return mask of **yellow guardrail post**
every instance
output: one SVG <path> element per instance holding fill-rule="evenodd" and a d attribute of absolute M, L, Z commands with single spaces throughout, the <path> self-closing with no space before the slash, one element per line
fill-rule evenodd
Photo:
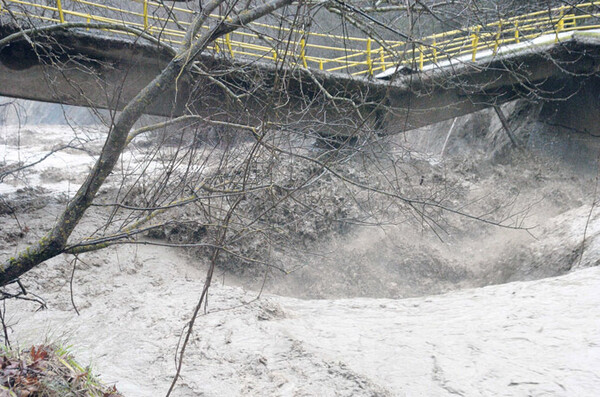
<path fill-rule="evenodd" d="M 500 39 L 502 30 L 502 21 L 500 20 L 498 24 L 498 29 L 496 33 L 495 38 L 493 53 L 494 56 L 497 55 L 499 44 Z"/>
<path fill-rule="evenodd" d="M 475 31 L 476 32 L 471 35 L 472 41 L 471 45 L 472 47 L 472 62 L 476 62 L 476 56 L 478 47 L 479 39 L 479 34 L 480 26 L 476 27 Z"/>
<path fill-rule="evenodd" d="M 564 31 L 564 13 L 561 9 L 559 16 L 559 19 L 556 25 L 555 30 L 555 42 L 556 44 L 559 40 L 559 34 L 563 29 Z"/>
<path fill-rule="evenodd" d="M 323 60 L 319 60 L 319 70 L 323 70 Z"/>
<path fill-rule="evenodd" d="M 233 53 L 231 42 L 230 35 L 228 32 L 225 36 L 225 41 L 226 45 L 228 48 L 230 54 L 233 59 L 234 57 L 234 51 Z"/>
<path fill-rule="evenodd" d="M 86 20 L 87 24 L 90 24 L 91 22 L 92 17 L 91 14 L 87 14 L 87 16 Z M 89 27 L 88 27 L 85 29 L 89 31 Z"/>
<path fill-rule="evenodd" d="M 514 23 L 515 29 L 514 38 L 515 36 L 515 41 L 516 43 L 520 43 L 520 40 L 518 26 L 518 21 L 515 21 Z"/>
<path fill-rule="evenodd" d="M 436 65 L 438 62 L 438 54 L 436 41 L 437 40 L 433 39 L 432 46 L 433 57 L 433 61 Z"/>
<path fill-rule="evenodd" d="M 373 71 L 371 53 L 371 47 L 372 39 L 370 38 L 368 38 L 366 46 L 367 46 L 366 51 L 366 62 L 368 70 L 369 75 L 371 76 L 373 75 Z"/>
<path fill-rule="evenodd" d="M 423 45 L 420 45 L 419 48 L 419 70 L 421 71 L 423 70 L 424 62 L 424 49 Z"/>
<path fill-rule="evenodd" d="M 275 50 L 272 51 L 272 56 L 274 61 L 277 62 L 278 57 L 277 55 L 277 51 Z"/>
<path fill-rule="evenodd" d="M 59 15 L 59 19 L 61 23 L 63 23 L 65 22 L 63 10 L 61 0 L 57 0 L 56 2 L 57 4 L 57 8 Z"/>
<path fill-rule="evenodd" d="M 302 38 L 300 42 L 300 57 L 302 61 L 304 67 L 306 68 L 308 67 L 307 64 L 305 53 L 306 42 L 304 38 Z"/>
<path fill-rule="evenodd" d="M 380 60 L 382 71 L 385 71 L 386 69 L 385 60 L 384 51 L 384 47 L 380 47 Z"/>
<path fill-rule="evenodd" d="M 148 0 L 144 0 L 143 7 L 144 30 L 147 30 L 149 25 L 148 20 Z"/>

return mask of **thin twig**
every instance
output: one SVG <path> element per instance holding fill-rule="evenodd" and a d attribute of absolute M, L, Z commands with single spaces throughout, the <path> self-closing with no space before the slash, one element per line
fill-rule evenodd
<path fill-rule="evenodd" d="M 80 315 L 79 311 L 74 301 L 73 284 L 74 276 L 76 268 L 78 257 L 76 254 L 74 258 L 72 261 L 73 267 L 72 265 L 72 270 L 70 280 L 70 297 L 72 305 L 75 311 L 78 316 Z"/>

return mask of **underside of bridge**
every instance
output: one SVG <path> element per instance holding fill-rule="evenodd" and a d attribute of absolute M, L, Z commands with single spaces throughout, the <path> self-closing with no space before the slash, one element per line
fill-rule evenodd
<path fill-rule="evenodd" d="M 586 114 L 596 113 L 599 104 L 600 84 L 596 75 L 600 68 L 600 39 L 576 34 L 569 40 L 475 63 L 465 62 L 425 72 L 399 75 L 388 81 L 288 67 L 283 64 L 235 61 L 220 54 L 201 54 L 197 59 L 195 70 L 182 74 L 177 83 L 158 101 L 148 106 L 147 113 L 167 117 L 194 113 L 210 119 L 255 126 L 267 122 L 301 130 L 316 131 L 323 135 L 347 137 L 369 130 L 384 134 L 393 134 L 439 122 L 523 97 L 538 101 L 560 100 L 572 103 L 568 117 L 582 120 L 575 111 Z M 35 36 L 35 45 L 24 39 L 13 41 L 0 49 L 0 95 L 9 97 L 116 110 L 120 109 L 154 78 L 171 59 L 170 52 L 158 45 L 78 31 L 61 30 L 48 36 Z M 20 30 L 15 25 L 0 26 L 0 39 Z M 554 118 L 561 108 L 555 107 Z M 597 124 L 595 118 L 590 125 Z"/>

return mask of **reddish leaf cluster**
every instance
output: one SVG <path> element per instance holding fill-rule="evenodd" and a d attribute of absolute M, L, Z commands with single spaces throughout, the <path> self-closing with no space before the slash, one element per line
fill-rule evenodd
<path fill-rule="evenodd" d="M 1 385 L 13 391 L 18 397 L 24 397 L 35 396 L 40 389 L 40 378 L 44 376 L 45 370 L 47 367 L 47 359 L 49 355 L 46 346 L 40 346 L 36 349 L 34 346 L 30 352 L 30 361 L 23 358 L 12 358 L 5 355 L 1 357 L 0 382 Z M 11 396 L 9 391 L 4 390 L 0 392 L 0 397 Z"/>

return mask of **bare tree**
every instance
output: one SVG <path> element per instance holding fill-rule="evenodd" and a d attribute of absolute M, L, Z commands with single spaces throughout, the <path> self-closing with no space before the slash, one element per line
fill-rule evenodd
<path fill-rule="evenodd" d="M 423 220 L 434 230 L 440 230 L 439 212 L 449 212 L 497 225 L 520 227 L 506 222 L 510 217 L 483 218 L 445 204 L 446 192 L 427 192 L 410 184 L 402 185 L 386 176 L 388 172 L 398 174 L 395 159 L 384 157 L 379 149 L 387 144 L 379 134 L 378 126 L 368 123 L 369 116 L 399 111 L 386 103 L 375 103 L 360 93 L 346 98 L 322 85 L 322 76 L 302 66 L 298 59 L 277 58 L 275 72 L 264 76 L 235 62 L 211 70 L 195 60 L 210 47 L 220 48 L 218 40 L 240 27 L 257 31 L 258 37 L 270 43 L 274 53 L 290 54 L 284 49 L 297 42 L 292 36 L 310 28 L 312 24 L 324 25 L 318 14 L 323 6 L 341 16 L 339 26 L 328 25 L 330 30 L 347 29 L 348 24 L 374 38 L 396 60 L 420 46 L 444 53 L 442 45 L 418 40 L 419 17 L 440 24 L 434 29 L 446 29 L 458 21 L 448 15 L 461 16 L 459 29 L 474 23 L 484 25 L 488 19 L 508 16 L 516 10 L 493 1 L 482 4 L 467 2 L 394 2 L 372 6 L 341 1 L 292 5 L 291 0 L 280 0 L 257 4 L 216 0 L 205 4 L 189 26 L 182 46 L 176 49 L 140 29 L 109 23 L 72 23 L 27 27 L 0 40 L 0 49 L 10 44 L 45 37 L 37 44 L 33 44 L 36 54 L 60 68 L 66 65 L 60 54 L 53 54 L 51 43 L 60 51 L 60 42 L 54 34 L 81 28 L 121 30 L 161 47 L 170 54 L 171 60 L 152 81 L 123 106 L 119 113 L 113 112 L 105 145 L 92 171 L 51 230 L 36 245 L 5 261 L 0 274 L 0 285 L 14 280 L 40 263 L 61 253 L 77 254 L 115 244 L 131 243 L 134 236 L 182 226 L 182 222 L 169 221 L 164 214 L 173 209 L 189 206 L 197 207 L 203 218 L 190 221 L 184 226 L 202 234 L 210 230 L 229 230 L 231 235 L 217 238 L 218 243 L 203 245 L 220 249 L 253 233 L 265 234 L 265 238 L 274 240 L 264 227 L 250 227 L 269 223 L 282 202 L 292 201 L 307 209 L 303 216 L 316 215 L 331 227 L 349 222 L 376 223 L 377 210 L 367 208 L 368 194 L 375 194 L 394 203 L 399 213 Z M 161 130 L 173 130 L 176 126 L 180 131 L 163 137 L 164 141 L 176 142 L 172 153 L 149 152 L 148 158 L 161 158 L 163 173 L 149 180 L 144 168 L 120 188 L 114 203 L 95 202 L 98 191 L 113 171 L 125 149 L 142 136 Z M 190 110 L 183 116 L 133 130 L 141 116 L 170 90 L 186 90 L 179 82 L 187 75 L 209 81 L 220 89 L 220 97 L 208 100 L 190 95 L 183 107 Z M 317 203 L 298 198 L 298 193 L 326 178 L 334 178 L 346 185 L 347 193 L 366 210 L 362 215 L 333 215 L 319 211 Z M 108 233 L 108 227 L 98 228 L 103 231 L 74 242 L 71 235 L 91 205 L 113 208 L 106 225 L 119 225 Z M 245 144 L 224 150 L 221 146 L 209 151 L 184 142 L 191 136 L 193 142 L 205 139 L 208 131 L 230 131 L 229 135 L 246 135 Z M 381 173 L 381 180 L 364 180 L 348 176 L 340 165 L 354 157 L 367 158 Z M 267 15 L 296 29 L 282 29 L 273 37 L 248 24 Z M 302 166 L 304 174 L 290 185 L 281 166 L 287 162 Z M 219 115 L 233 109 L 218 106 L 218 101 L 230 101 L 238 106 L 240 116 L 235 121 Z M 475 93 L 481 86 L 469 86 L 459 79 L 450 81 L 442 78 L 435 83 L 461 85 L 467 93 Z M 71 57 L 68 62 L 94 77 L 88 61 Z M 328 148 L 315 157 L 307 147 L 316 139 Z M 392 36 L 406 40 L 402 49 L 386 47 L 386 39 Z M 248 211 L 245 219 L 228 210 L 249 206 L 262 211 Z M 405 18 L 399 27 L 389 28 L 387 14 L 393 18 Z M 260 260 L 240 252 L 230 253 L 246 260 Z M 292 101 L 298 108 L 290 110 L 281 105 Z M 340 114 L 323 117 L 333 107 Z M 271 118 L 273 110 L 288 113 Z M 209 18 L 217 9 L 222 18 Z M 264 169 L 268 169 L 271 180 L 264 178 Z M 292 86 L 298 81 L 306 81 L 304 86 Z M 530 91 L 539 88 L 532 84 L 527 87 Z M 206 110 L 206 103 L 216 106 Z M 162 3 L 169 13 L 169 4 Z M 304 88 L 311 85 L 310 94 Z M 140 192 L 139 181 L 144 187 Z"/>
<path fill-rule="evenodd" d="M 3 267 L 0 282 L 3 284 L 25 273 L 40 263 L 65 251 L 69 237 L 92 202 L 103 183 L 113 169 L 125 147 L 129 142 L 128 138 L 132 127 L 143 114 L 146 108 L 176 82 L 177 77 L 190 68 L 195 57 L 217 38 L 239 27 L 289 4 L 292 0 L 276 0 L 257 6 L 235 16 L 232 21 L 220 21 L 214 24 L 211 29 L 205 32 L 200 31 L 202 24 L 206 22 L 210 13 L 220 5 L 228 6 L 224 0 L 216 0 L 205 4 L 202 11 L 194 21 L 188 31 L 182 47 L 174 55 L 167 67 L 120 112 L 110 129 L 104 148 L 93 169 L 75 196 L 71 201 L 51 231 L 34 246 L 7 261 Z M 19 34 L 9 40 L 3 39 L 2 46 L 23 35 Z"/>

